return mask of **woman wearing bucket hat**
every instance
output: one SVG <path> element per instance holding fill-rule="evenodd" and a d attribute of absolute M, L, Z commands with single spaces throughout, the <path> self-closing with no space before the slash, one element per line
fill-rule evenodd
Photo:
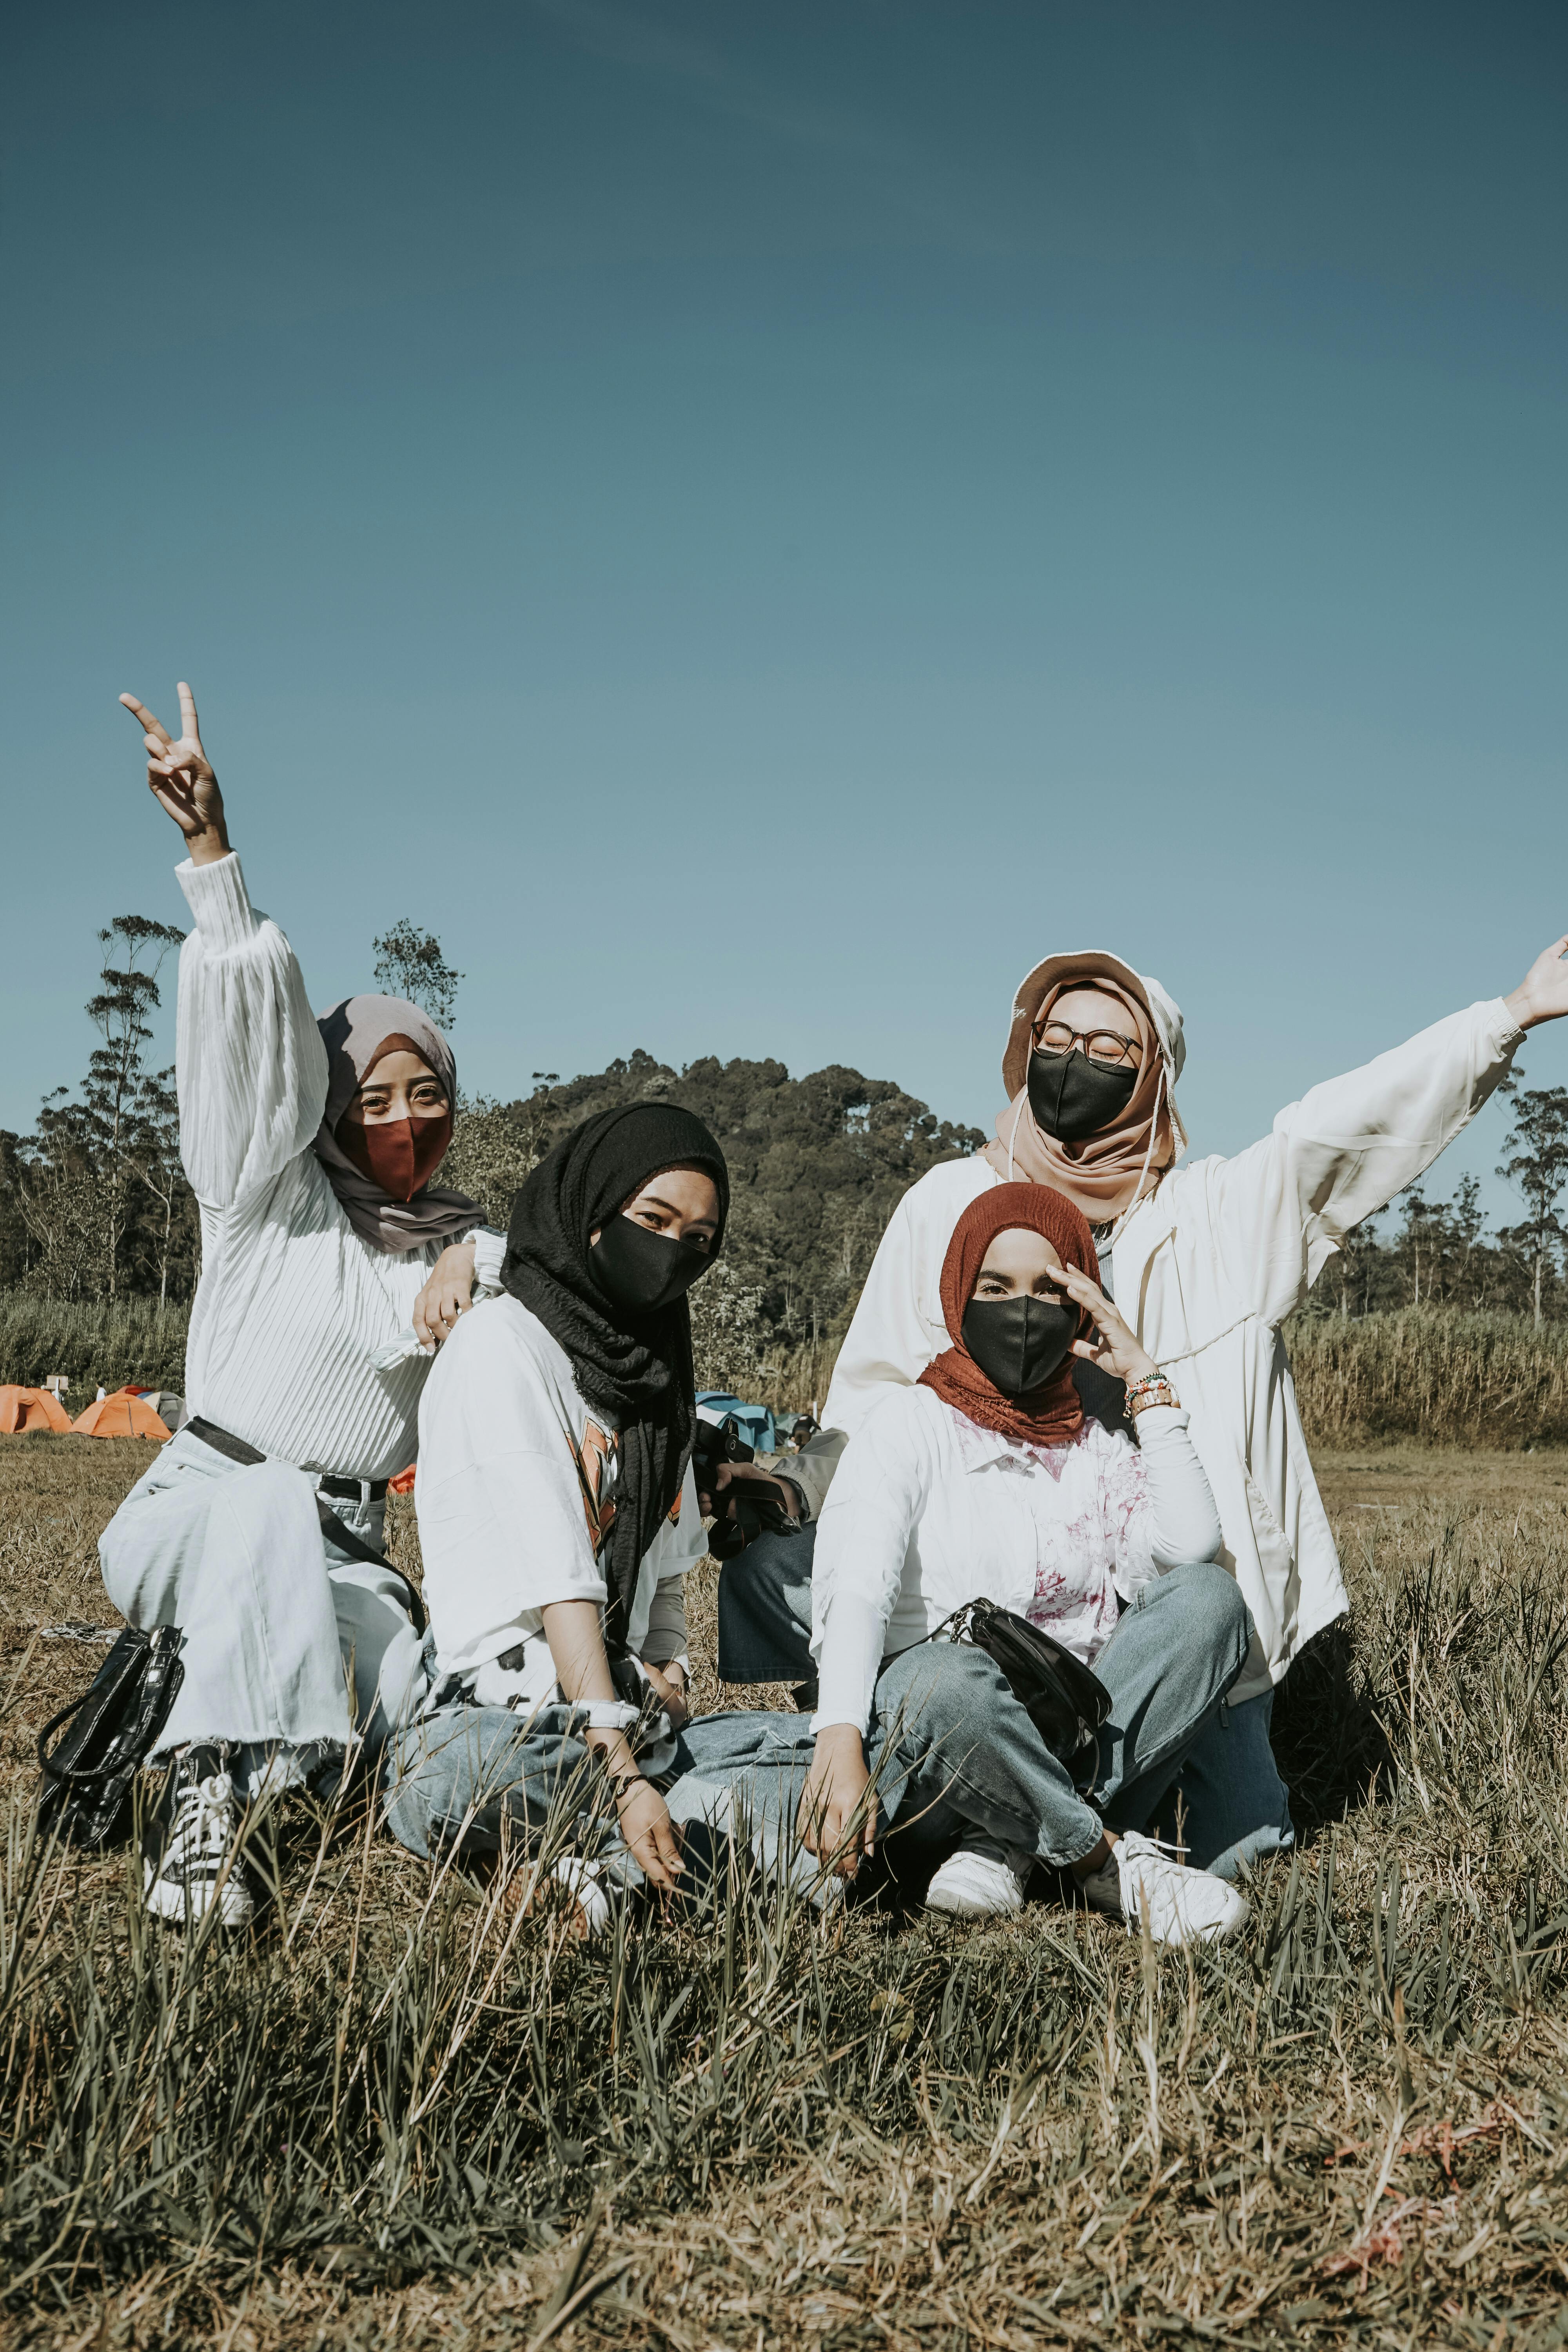
<path fill-rule="evenodd" d="M 1002 1071 L 1008 1100 L 985 1152 L 933 1168 L 902 1197 L 884 1234 L 834 1372 L 819 1438 L 787 1464 L 805 1514 L 818 1510 L 842 1447 L 888 1386 L 914 1382 L 945 1343 L 939 1292 L 942 1260 L 958 1217 L 991 1186 L 1018 1179 L 1054 1185 L 1090 1218 L 1109 1286 L 1142 1347 L 1177 1379 L 1220 1513 L 1225 1552 L 1255 1622 L 1252 1651 L 1219 1720 L 1202 1735 L 1181 1778 L 1190 1859 L 1224 1875 L 1291 1840 L 1289 1807 L 1268 1740 L 1273 1692 L 1300 1646 L 1348 1610 L 1337 1553 L 1310 1465 L 1280 1329 L 1345 1235 L 1421 1175 L 1502 1082 L 1525 1030 L 1568 1013 L 1568 937 L 1547 947 L 1512 994 L 1468 1006 L 1349 1075 L 1321 1083 L 1279 1114 L 1268 1135 L 1239 1155 L 1177 1164 L 1187 1143 L 1173 1095 L 1185 1059 L 1181 1012 L 1161 985 L 1104 950 L 1059 952 L 1034 967 L 1016 992 Z M 809 1675 L 810 1528 L 793 1538 L 764 1537 L 725 1570 L 720 1588 L 721 1675 L 732 1681 Z"/>

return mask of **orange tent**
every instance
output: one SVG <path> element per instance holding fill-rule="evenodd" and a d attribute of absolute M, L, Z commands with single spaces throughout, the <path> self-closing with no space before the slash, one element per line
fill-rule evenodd
<path fill-rule="evenodd" d="M 47 1390 L 12 1385 L 0 1386 L 0 1432 L 16 1433 L 38 1429 L 67 1433 L 71 1427 L 70 1419 L 56 1398 Z"/>
<path fill-rule="evenodd" d="M 121 1389 L 90 1405 L 73 1424 L 75 1433 L 103 1438 L 139 1437 L 167 1441 L 173 1433 L 145 1398 L 130 1389 Z"/>

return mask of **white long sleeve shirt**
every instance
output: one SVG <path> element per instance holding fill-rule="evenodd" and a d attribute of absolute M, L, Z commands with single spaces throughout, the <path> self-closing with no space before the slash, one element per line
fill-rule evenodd
<path fill-rule="evenodd" d="M 371 1359 L 401 1338 L 443 1243 L 394 1255 L 374 1248 L 353 1229 L 312 1148 L 327 1097 L 327 1057 L 298 962 L 279 927 L 251 907 L 237 855 L 207 865 L 181 864 L 175 871 L 195 922 L 180 956 L 176 1048 L 182 1157 L 200 1209 L 204 1262 L 187 1341 L 186 1390 L 190 1409 L 270 1455 L 315 1471 L 370 1479 L 397 1475 L 415 1454 L 417 1404 L 430 1360 L 418 1355 L 379 1371 Z M 504 1237 L 476 1228 L 477 1290 L 498 1285 Z"/>
<path fill-rule="evenodd" d="M 1334 1543 L 1311 1469 L 1279 1325 L 1300 1305 L 1343 1236 L 1418 1177 L 1479 1110 L 1504 1076 L 1522 1034 L 1499 998 L 1458 1012 L 1351 1074 L 1322 1083 L 1278 1115 L 1271 1134 L 1233 1159 L 1209 1158 L 1171 1172 L 1129 1218 L 1113 1244 L 1116 1305 L 1179 1392 L 1219 1507 L 1225 1551 L 1254 1619 L 1257 1638 L 1232 1699 L 1254 1698 L 1279 1680 L 1299 1648 L 1349 1607 Z M 941 1164 L 914 1184 L 892 1214 L 836 1367 L 823 1414 L 825 1429 L 855 1433 L 889 1386 L 906 1387 L 949 1342 L 938 1296 L 942 1265 L 958 1216 L 1001 1177 L 981 1157 Z"/>
<path fill-rule="evenodd" d="M 867 1728 L 877 1675 L 883 1658 L 922 1640 L 965 1603 L 982 1597 L 1026 1617 L 1090 1665 L 1115 1629 L 1120 1608 L 1165 1569 L 1216 1557 L 1223 1538 L 1213 1496 L 1180 1409 L 1151 1407 L 1139 1416 L 1140 1448 L 1090 1419 L 1072 1443 L 1049 1448 L 1019 1443 L 978 1426 L 925 1386 L 888 1389 L 847 1447 L 822 1513 L 813 1568 L 813 1654 L 820 1667 L 816 1727 L 839 1722 Z"/>
<path fill-rule="evenodd" d="M 423 1593 L 437 1646 L 437 1685 L 521 1648 L 521 1696 L 543 1702 L 553 1693 L 556 1677 L 540 1612 L 555 1602 L 585 1600 L 603 1605 L 608 1596 L 599 1560 L 611 1525 L 618 1435 L 580 1394 L 568 1356 L 532 1312 L 508 1294 L 480 1304 L 462 1318 L 435 1360 L 420 1407 L 418 1467 L 415 1489 L 424 1566 Z M 644 1556 L 626 1632 L 633 1654 L 661 1664 L 685 1652 L 683 1576 L 708 1550 L 690 1465 L 674 1509 Z"/>

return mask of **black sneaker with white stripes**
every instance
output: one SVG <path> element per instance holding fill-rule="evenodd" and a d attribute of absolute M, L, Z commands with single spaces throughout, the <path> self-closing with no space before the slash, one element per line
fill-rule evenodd
<path fill-rule="evenodd" d="M 239 1928 L 250 1923 L 257 1906 L 257 1888 L 241 1843 L 242 1811 L 219 1747 L 205 1745 L 191 1747 L 171 1762 L 160 1799 L 142 1832 L 143 1900 L 156 1916 L 181 1925 L 200 1923 L 214 1910 L 225 1928 Z"/>

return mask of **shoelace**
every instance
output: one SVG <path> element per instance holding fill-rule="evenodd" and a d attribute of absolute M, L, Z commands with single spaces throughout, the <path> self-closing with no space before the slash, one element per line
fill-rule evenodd
<path fill-rule="evenodd" d="M 1172 1843 L 1138 1832 L 1142 1848 L 1154 1848 L 1160 1855 L 1175 1858 L 1182 1850 Z M 1122 1914 L 1129 1934 L 1137 1932 L 1141 1906 L 1135 1902 L 1130 1910 L 1124 1894 L 1122 1904 Z M 1119 1842 L 1116 1851 L 1119 1882 L 1121 1881 L 1122 1867 L 1120 1857 L 1126 1841 Z M 1132 1891 L 1136 1896 L 1143 1892 L 1142 1882 L 1134 1876 Z M 1130 1857 L 1130 1865 L 1135 1870 L 1137 1862 L 1144 1857 L 1141 1853 Z M 1152 1890 L 1148 1896 L 1152 1906 L 1153 1898 Z"/>
<path fill-rule="evenodd" d="M 1182 1849 L 1173 1842 L 1164 1841 L 1143 1832 L 1132 1833 L 1129 1832 L 1128 1839 L 1136 1834 L 1142 1847 L 1157 1849 L 1160 1853 L 1173 1857 L 1179 1856 Z M 1118 1844 L 1129 1842 L 1124 1839 Z"/>
<path fill-rule="evenodd" d="M 233 1823 L 233 1785 L 228 1774 L 218 1774 L 184 1788 L 179 1795 L 169 1847 L 183 1846 L 187 1857 L 202 1854 L 220 1856 L 226 1852 Z"/>

